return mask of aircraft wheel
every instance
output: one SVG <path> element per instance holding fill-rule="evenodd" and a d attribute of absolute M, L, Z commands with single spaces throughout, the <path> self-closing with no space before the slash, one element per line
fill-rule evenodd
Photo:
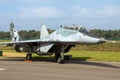
<path fill-rule="evenodd" d="M 63 58 L 59 57 L 57 61 L 59 64 L 63 64 L 64 62 L 65 61 L 61 59 Z"/>
<path fill-rule="evenodd" d="M 32 54 L 27 54 L 26 56 L 26 60 L 27 60 L 31 61 L 32 59 Z"/>

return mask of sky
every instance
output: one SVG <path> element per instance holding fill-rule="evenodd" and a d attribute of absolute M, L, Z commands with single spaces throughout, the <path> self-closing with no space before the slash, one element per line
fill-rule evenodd
<path fill-rule="evenodd" d="M 120 29 L 120 0 L 0 0 L 0 31 L 9 31 L 9 26 L 10 22 L 13 22 L 18 30 L 32 30 L 32 29 L 36 30 L 40 30 L 41 23 L 42 24 L 46 24 L 47 27 L 51 29 L 57 29 L 61 26 L 59 25 L 71 25 L 73 24 L 85 26 L 86 28 L 93 29 L 99 29 L 106 30 L 113 29 L 111 30 Z"/>

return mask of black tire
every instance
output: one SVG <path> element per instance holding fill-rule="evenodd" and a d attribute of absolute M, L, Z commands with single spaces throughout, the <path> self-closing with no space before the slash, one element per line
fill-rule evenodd
<path fill-rule="evenodd" d="M 27 54 L 26 56 L 26 60 L 30 60 L 31 62 L 32 58 L 32 54 Z"/>

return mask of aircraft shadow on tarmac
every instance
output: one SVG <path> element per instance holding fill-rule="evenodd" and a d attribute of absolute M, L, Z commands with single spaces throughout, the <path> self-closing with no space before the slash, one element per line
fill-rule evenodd
<path fill-rule="evenodd" d="M 70 60 L 65 60 L 65 64 L 77 64 L 88 65 L 102 67 L 111 68 L 115 68 L 120 69 L 120 66 L 117 66 L 106 63 L 98 62 L 91 62 L 90 60 L 90 62 L 86 60 L 92 58 L 90 57 L 75 57 L 77 58 L 73 58 Z M 33 57 L 33 62 L 39 61 L 50 62 L 56 62 L 54 58 L 55 57 Z M 25 58 L 23 57 L 10 57 L 6 58 L 0 58 L 0 61 L 25 61 Z"/>
<path fill-rule="evenodd" d="M 101 67 L 111 68 L 115 68 L 120 69 L 120 66 L 117 66 L 106 63 L 98 62 L 94 62 L 84 61 L 80 61 L 76 60 L 78 61 L 72 60 L 67 62 L 68 63 L 77 64 L 88 65 Z"/>
<path fill-rule="evenodd" d="M 117 66 L 105 63 L 99 62 L 88 61 L 86 60 L 92 58 L 90 57 L 75 57 L 71 60 L 66 61 L 66 63 L 67 63 L 71 64 L 69 63 L 76 64 L 88 65 L 95 66 L 104 67 L 111 68 L 115 68 L 120 69 L 120 66 Z"/>

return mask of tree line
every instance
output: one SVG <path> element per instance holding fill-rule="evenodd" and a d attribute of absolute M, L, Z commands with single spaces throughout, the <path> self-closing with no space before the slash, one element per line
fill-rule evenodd
<path fill-rule="evenodd" d="M 120 40 L 120 29 L 118 30 L 102 30 L 98 29 L 94 29 L 89 31 L 92 32 L 94 34 L 99 35 L 97 36 L 103 37 L 108 40 Z"/>
<path fill-rule="evenodd" d="M 102 30 L 98 29 L 97 29 L 90 30 L 91 33 L 101 37 L 103 37 L 108 40 L 120 40 L 120 30 Z M 32 30 L 27 31 L 25 30 L 21 30 L 20 32 L 19 30 L 20 37 L 25 40 L 30 39 L 39 39 L 40 37 L 40 31 Z M 0 31 L 0 40 L 3 40 L 1 39 L 6 40 L 10 40 L 11 39 L 10 34 L 10 32 L 6 32 Z M 53 32 L 55 30 L 52 30 L 48 29 L 49 33 Z"/>

